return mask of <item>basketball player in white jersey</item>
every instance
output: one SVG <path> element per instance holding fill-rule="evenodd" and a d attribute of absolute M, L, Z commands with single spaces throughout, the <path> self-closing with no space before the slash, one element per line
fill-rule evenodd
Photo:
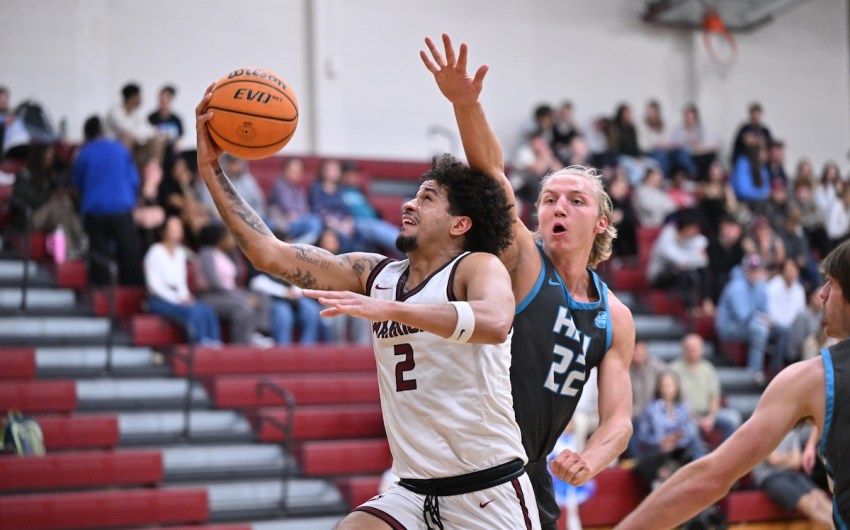
<path fill-rule="evenodd" d="M 396 246 L 409 257 L 399 262 L 373 253 L 350 253 L 337 256 L 311 245 L 291 245 L 276 239 L 260 218 L 236 192 L 217 161 L 222 151 L 210 140 L 206 125 L 213 113 L 206 111 L 213 84 L 196 109 L 199 170 L 225 223 L 254 267 L 294 283 L 329 307 L 322 313 L 329 316 L 345 313 L 371 320 L 384 421 L 399 483 L 354 510 L 336 527 L 341 530 L 380 529 L 540 529 L 533 490 L 523 467 L 526 460 L 514 414 L 510 386 L 510 331 L 514 305 L 509 274 L 495 255 L 510 244 L 513 217 L 503 189 L 491 179 L 444 154 L 423 177 L 417 195 L 403 206 L 402 226 Z"/>

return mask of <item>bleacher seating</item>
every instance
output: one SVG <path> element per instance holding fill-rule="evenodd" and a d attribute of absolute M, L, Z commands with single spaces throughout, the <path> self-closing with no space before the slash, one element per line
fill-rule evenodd
<path fill-rule="evenodd" d="M 40 415 L 35 417 L 42 431 L 46 448 L 49 452 L 68 449 L 107 449 L 116 447 L 119 442 L 119 428 L 117 416 L 107 415 L 72 414 L 67 416 L 51 415 Z"/>

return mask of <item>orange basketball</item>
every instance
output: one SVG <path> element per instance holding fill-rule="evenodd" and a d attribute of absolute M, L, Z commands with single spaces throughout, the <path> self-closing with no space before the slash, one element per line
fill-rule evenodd
<path fill-rule="evenodd" d="M 232 71 L 216 83 L 208 107 L 214 114 L 208 124 L 211 139 L 223 150 L 240 158 L 255 160 L 270 156 L 282 149 L 289 141 L 294 133 L 298 122 L 298 104 L 293 90 L 281 77 L 268 70 L 257 68 L 245 68 Z"/>

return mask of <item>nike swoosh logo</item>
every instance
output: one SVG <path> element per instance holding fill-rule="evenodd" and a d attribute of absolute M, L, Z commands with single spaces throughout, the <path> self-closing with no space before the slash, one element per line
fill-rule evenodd
<path fill-rule="evenodd" d="M 549 278 L 548 281 L 549 285 L 558 286 L 560 285 L 560 283 L 552 278 Z"/>
<path fill-rule="evenodd" d="M 483 503 L 479 503 L 479 507 L 483 509 L 484 508 L 492 502 L 493 502 L 494 499 L 492 499 L 488 501 Z"/>
<path fill-rule="evenodd" d="M 387 290 L 391 289 L 391 287 L 385 286 L 377 286 L 376 284 L 375 288 L 379 290 Z"/>
<path fill-rule="evenodd" d="M 463 329 L 459 332 L 458 337 L 459 340 L 465 332 L 465 329 Z"/>

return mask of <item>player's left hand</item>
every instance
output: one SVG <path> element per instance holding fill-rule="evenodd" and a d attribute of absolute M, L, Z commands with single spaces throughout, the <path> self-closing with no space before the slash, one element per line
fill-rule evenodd
<path fill-rule="evenodd" d="M 589 466 L 583 459 L 581 453 L 575 452 L 569 449 L 565 449 L 553 460 L 549 464 L 550 469 L 557 478 L 574 486 L 578 486 L 583 484 L 591 478 L 591 471 Z"/>
<path fill-rule="evenodd" d="M 367 319 L 373 321 L 387 320 L 387 305 L 393 302 L 377 299 L 348 291 L 331 291 L 307 289 L 303 289 L 303 295 L 316 299 L 319 303 L 328 307 L 319 313 L 325 317 L 331 317 L 346 314 Z"/>

